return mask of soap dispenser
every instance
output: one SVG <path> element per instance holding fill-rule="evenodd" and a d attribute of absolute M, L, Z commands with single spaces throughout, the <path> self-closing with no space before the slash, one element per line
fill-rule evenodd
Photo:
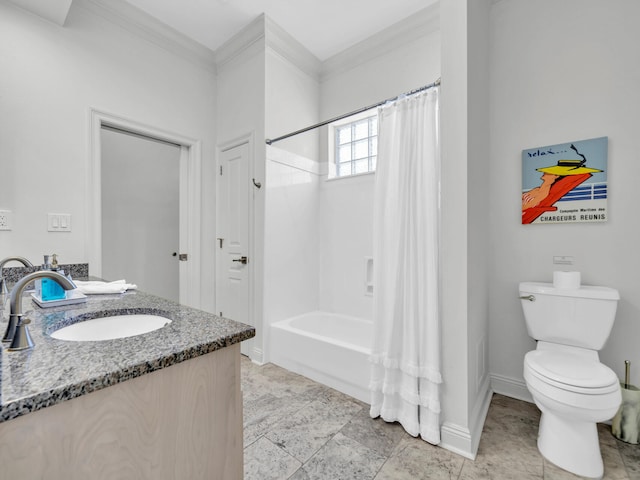
<path fill-rule="evenodd" d="M 66 298 L 66 292 L 63 287 L 59 285 L 57 281 L 49 278 L 43 278 L 41 281 L 41 299 L 44 301 L 60 300 Z M 45 255 L 44 258 L 43 270 L 49 270 L 64 274 L 64 273 L 60 271 L 57 260 L 57 254 L 53 254 L 51 264 L 49 264 L 49 255 Z"/>

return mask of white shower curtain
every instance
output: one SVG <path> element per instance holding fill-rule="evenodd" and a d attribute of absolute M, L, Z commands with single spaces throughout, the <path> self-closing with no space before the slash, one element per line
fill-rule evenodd
<path fill-rule="evenodd" d="M 402 98 L 379 109 L 378 158 L 377 162 L 374 207 L 374 336 L 372 353 L 371 396 L 370 417 L 381 417 L 388 422 L 399 421 L 408 433 L 434 444 L 440 443 L 440 420 L 439 386 L 442 381 L 440 370 L 439 281 L 438 264 L 440 161 L 438 133 L 438 86 L 421 93 Z"/>

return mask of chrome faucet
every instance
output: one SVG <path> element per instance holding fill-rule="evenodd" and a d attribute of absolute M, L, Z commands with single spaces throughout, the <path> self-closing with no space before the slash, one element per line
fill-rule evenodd
<path fill-rule="evenodd" d="M 16 256 L 14 257 L 8 257 L 0 261 L 0 294 L 8 294 L 8 289 L 6 285 L 6 281 L 2 274 L 2 270 L 5 264 L 12 261 L 16 261 L 22 263 L 26 267 L 33 267 L 33 265 L 30 261 L 23 257 Z"/>
<path fill-rule="evenodd" d="M 29 333 L 27 326 L 30 322 L 29 318 L 22 319 L 22 294 L 27 285 L 33 280 L 41 278 L 49 278 L 56 281 L 66 290 L 72 290 L 76 288 L 75 284 L 64 276 L 54 271 L 42 270 L 26 275 L 15 284 L 11 292 L 10 299 L 10 314 L 8 326 L 3 338 L 1 342 L 11 342 L 8 350 L 12 351 L 28 349 L 33 347 L 34 343 Z"/>

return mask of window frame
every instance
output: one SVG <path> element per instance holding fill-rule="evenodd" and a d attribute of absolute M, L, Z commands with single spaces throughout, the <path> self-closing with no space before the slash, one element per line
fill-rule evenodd
<path fill-rule="evenodd" d="M 377 166 L 377 147 L 378 131 L 377 127 L 375 136 L 368 135 L 365 139 L 369 140 L 375 137 L 376 145 L 376 155 L 372 156 L 362 157 L 367 159 L 370 167 L 372 157 L 376 157 L 376 164 L 365 172 L 355 173 L 351 173 L 344 175 L 338 175 L 338 147 L 336 140 L 339 128 L 357 123 L 369 118 L 378 116 L 377 112 L 377 108 L 373 108 L 348 117 L 329 124 L 328 135 L 328 167 L 327 180 L 332 180 L 355 177 L 365 175 L 374 174 Z M 348 163 L 352 165 L 357 159 L 352 158 Z M 352 145 L 356 142 L 352 139 L 349 143 Z"/>

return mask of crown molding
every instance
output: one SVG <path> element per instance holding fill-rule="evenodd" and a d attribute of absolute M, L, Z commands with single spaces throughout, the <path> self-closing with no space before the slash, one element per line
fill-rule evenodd
<path fill-rule="evenodd" d="M 322 64 L 320 60 L 308 50 L 296 39 L 276 23 L 269 17 L 265 15 L 266 46 L 316 80 L 320 73 Z"/>
<path fill-rule="evenodd" d="M 215 55 L 213 51 L 158 20 L 123 0 L 73 0 L 73 4 L 118 26 L 153 44 L 190 62 L 214 73 L 216 72 Z"/>
<path fill-rule="evenodd" d="M 264 49 L 268 48 L 313 78 L 318 78 L 322 63 L 292 36 L 265 14 L 261 14 L 244 28 L 216 50 L 216 63 L 219 71 L 238 60 L 259 53 L 264 53 Z"/>
<path fill-rule="evenodd" d="M 17 6 L 38 16 L 54 23 L 60 26 L 64 26 L 67 16 L 71 6 L 72 0 L 49 0 L 44 2 L 37 0 L 8 0 Z"/>
<path fill-rule="evenodd" d="M 56 0 L 60 2 L 68 2 L 104 19 L 178 56 L 215 73 L 243 58 L 264 52 L 264 48 L 269 48 L 308 75 L 321 81 L 390 52 L 404 44 L 428 35 L 439 30 L 439 3 L 437 2 L 409 17 L 389 27 L 322 62 L 285 30 L 264 14 L 259 16 L 220 47 L 215 52 L 188 37 L 123 0 Z M 18 5 L 30 0 L 10 0 Z"/>
<path fill-rule="evenodd" d="M 322 81 L 334 75 L 340 73 L 367 62 L 392 51 L 404 44 L 426 36 L 440 30 L 440 13 L 439 1 L 428 7 L 405 19 L 400 21 L 333 56 L 323 62 L 320 76 Z"/>
<path fill-rule="evenodd" d="M 264 53 L 264 44 L 266 36 L 265 27 L 265 15 L 261 14 L 249 24 L 237 33 L 222 45 L 215 51 L 215 59 L 218 71 L 221 71 L 230 65 L 243 58 L 255 55 L 257 53 Z"/>

